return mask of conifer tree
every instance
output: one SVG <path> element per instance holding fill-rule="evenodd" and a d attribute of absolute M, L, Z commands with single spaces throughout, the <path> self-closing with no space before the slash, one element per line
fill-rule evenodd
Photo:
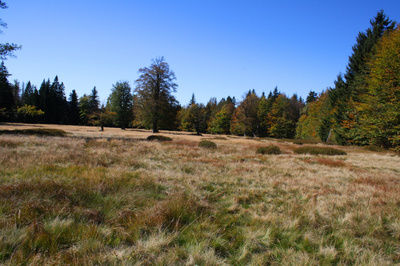
<path fill-rule="evenodd" d="M 25 105 L 38 106 L 39 103 L 38 103 L 36 98 L 35 91 L 36 88 L 32 85 L 30 81 L 29 80 L 25 87 L 21 97 L 22 104 Z"/>
<path fill-rule="evenodd" d="M 259 123 L 259 128 L 258 133 L 260 137 L 264 137 L 269 136 L 269 130 L 268 115 L 270 111 L 272 104 L 271 105 L 271 100 L 267 99 L 264 93 L 263 93 L 260 99 L 257 109 L 257 115 Z"/>
<path fill-rule="evenodd" d="M 308 104 L 315 101 L 317 98 L 317 93 L 313 91 L 310 91 L 306 99 L 306 103 Z"/>
<path fill-rule="evenodd" d="M 97 89 L 95 86 L 92 90 L 90 96 L 89 94 L 90 99 L 89 103 L 90 107 L 90 112 L 91 114 L 99 112 L 100 103 Z"/>
<path fill-rule="evenodd" d="M 372 57 L 375 46 L 385 32 L 394 28 L 395 23 L 386 16 L 382 10 L 370 22 L 371 26 L 364 32 L 359 32 L 356 43 L 353 47 L 353 53 L 349 58 L 349 62 L 344 76 L 344 80 L 339 76 L 334 88 L 330 94 L 332 106 L 335 106 L 334 117 L 334 128 L 337 142 L 341 144 L 361 144 L 366 140 L 355 140 L 360 134 L 359 121 L 359 117 L 356 106 L 359 105 L 362 96 L 366 91 L 367 63 Z"/>
<path fill-rule="evenodd" d="M 74 125 L 78 125 L 80 124 L 80 120 L 79 103 L 77 94 L 75 90 L 72 90 L 72 91 L 69 97 L 68 106 L 68 123 Z"/>
<path fill-rule="evenodd" d="M 195 99 L 194 94 L 193 94 L 191 99 L 187 108 L 181 110 L 181 126 L 183 130 L 194 131 L 195 131 L 197 135 L 201 135 L 200 134 L 205 132 L 207 128 L 206 118 L 206 114 L 204 105 L 196 103 Z"/>
<path fill-rule="evenodd" d="M 0 108 L 4 108 L 8 111 L 10 111 L 14 108 L 16 104 L 13 93 L 13 88 L 11 84 L 9 83 L 8 78 L 10 75 L 7 69 L 4 64 L 4 60 L 0 65 Z"/>

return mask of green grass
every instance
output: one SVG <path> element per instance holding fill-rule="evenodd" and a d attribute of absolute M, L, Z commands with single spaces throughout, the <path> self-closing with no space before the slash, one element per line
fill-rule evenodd
<path fill-rule="evenodd" d="M 329 147 L 325 147 L 309 146 L 304 146 L 306 147 L 302 147 L 294 149 L 294 152 L 298 154 L 302 154 L 321 155 L 344 155 L 348 154 L 346 152 L 342 150 Z"/>

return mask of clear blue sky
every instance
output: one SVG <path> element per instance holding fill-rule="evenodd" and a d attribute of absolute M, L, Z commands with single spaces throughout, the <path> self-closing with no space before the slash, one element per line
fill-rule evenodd
<path fill-rule="evenodd" d="M 9 9 L 0 11 L 0 16 L 9 26 L 0 37 L 0 42 L 13 42 L 23 45 L 23 49 L 17 52 L 17 58 L 12 58 L 5 62 L 13 78 L 22 81 L 30 80 L 38 86 L 44 78 L 53 79 L 56 74 L 65 83 L 67 96 L 73 88 L 81 95 L 89 92 L 96 85 L 103 103 L 106 99 L 114 82 L 127 79 L 133 87 L 139 68 L 150 64 L 152 58 L 163 55 L 176 74 L 179 87 L 176 96 L 181 104 L 187 104 L 193 92 L 198 101 L 205 102 L 213 95 L 219 99 L 228 95 L 235 96 L 240 100 L 247 90 L 255 89 L 257 93 L 272 90 L 275 86 L 288 95 L 295 93 L 304 97 L 310 89 L 319 92 L 332 85 L 337 73 L 343 72 L 358 32 L 366 29 L 369 25 L 369 20 L 382 8 L 391 19 L 400 21 L 400 0 L 331 1 L 203 0 L 158 0 L 115 0 L 111 1 L 89 0 L 8 0 Z"/>

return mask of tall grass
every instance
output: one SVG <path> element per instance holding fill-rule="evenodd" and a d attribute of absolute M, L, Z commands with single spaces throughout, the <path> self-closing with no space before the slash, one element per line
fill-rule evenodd
<path fill-rule="evenodd" d="M 64 264 L 68 265 L 105 264 L 215 265 L 230 264 L 240 265 L 301 264 L 313 265 L 320 264 L 394 264 L 398 262 L 397 250 L 400 233 L 400 189 L 399 184 L 400 158 L 386 153 L 359 152 L 351 150 L 344 159 L 309 156 L 298 156 L 288 153 L 281 156 L 261 156 L 254 153 L 259 144 L 256 140 L 242 140 L 235 138 L 223 140 L 213 152 L 197 147 L 198 142 L 176 137 L 167 144 L 149 141 L 127 141 L 120 139 L 93 139 L 27 136 L 9 134 L 0 136 L 0 249 L 0 264 L 12 265 L 19 264 Z M 289 151 L 296 144 L 277 144 Z"/>

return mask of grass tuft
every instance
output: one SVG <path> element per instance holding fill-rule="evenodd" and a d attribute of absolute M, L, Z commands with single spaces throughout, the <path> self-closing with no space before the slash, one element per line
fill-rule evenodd
<path fill-rule="evenodd" d="M 207 140 L 203 140 L 199 142 L 198 146 L 204 148 L 212 149 L 216 149 L 217 148 L 217 144 L 211 141 Z"/>
<path fill-rule="evenodd" d="M 151 135 L 147 137 L 147 140 L 150 141 L 162 141 L 160 142 L 167 141 L 172 141 L 172 138 L 166 136 L 160 135 Z"/>
<path fill-rule="evenodd" d="M 324 147 L 308 146 L 304 146 L 306 147 L 302 147 L 294 149 L 294 152 L 298 154 L 302 154 L 321 155 L 344 155 L 348 154 L 346 152 L 342 150 L 329 147 Z"/>
<path fill-rule="evenodd" d="M 276 155 L 281 154 L 281 151 L 279 147 L 274 145 L 268 145 L 270 146 L 261 147 L 257 148 L 256 154 L 274 154 Z"/>

